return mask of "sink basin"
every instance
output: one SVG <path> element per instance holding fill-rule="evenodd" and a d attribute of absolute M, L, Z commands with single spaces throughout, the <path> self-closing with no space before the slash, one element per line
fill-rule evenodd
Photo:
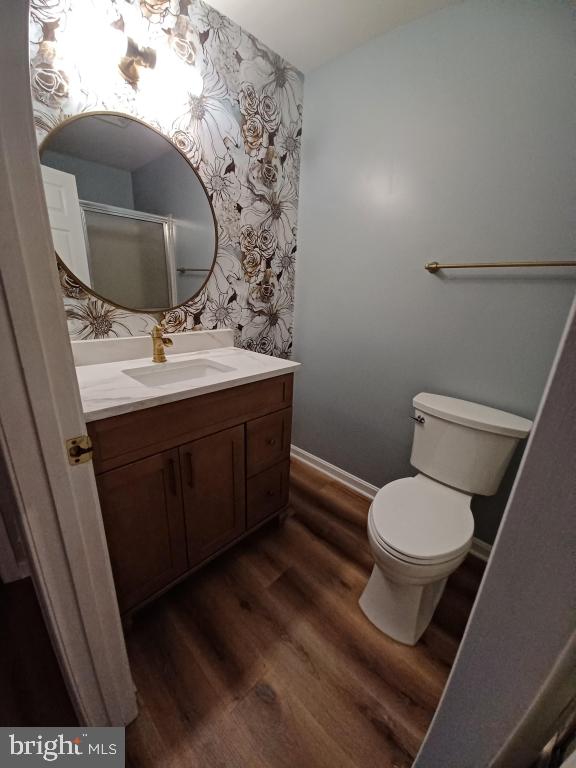
<path fill-rule="evenodd" d="M 197 358 L 198 359 L 173 362 L 169 361 L 165 363 L 123 370 L 122 373 L 143 384 L 150 387 L 168 386 L 173 384 L 211 376 L 223 372 L 231 372 L 234 368 L 209 359 Z"/>

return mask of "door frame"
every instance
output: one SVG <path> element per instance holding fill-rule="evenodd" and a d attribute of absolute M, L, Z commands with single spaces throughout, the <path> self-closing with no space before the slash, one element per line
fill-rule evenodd
<path fill-rule="evenodd" d="M 14 483 L 15 508 L 35 587 L 67 687 L 80 723 L 87 726 L 125 725 L 137 716 L 137 707 L 107 549 L 92 463 L 69 465 L 65 445 L 65 439 L 85 434 L 86 429 L 64 312 L 40 170 L 30 94 L 28 59 L 28 2 L 9 0 L 3 5 L 3 23 L 0 33 L 0 336 L 2 343 L 0 418 L 0 446 Z"/>

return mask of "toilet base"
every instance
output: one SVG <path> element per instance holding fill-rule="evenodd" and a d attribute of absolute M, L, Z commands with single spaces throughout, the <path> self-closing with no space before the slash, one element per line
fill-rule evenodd
<path fill-rule="evenodd" d="M 359 600 L 359 604 L 366 617 L 380 630 L 395 640 L 408 645 L 415 645 L 429 624 L 446 585 L 447 578 L 424 585 L 412 584 L 401 584 L 393 581 L 386 577 L 376 563 L 368 582 Z"/>

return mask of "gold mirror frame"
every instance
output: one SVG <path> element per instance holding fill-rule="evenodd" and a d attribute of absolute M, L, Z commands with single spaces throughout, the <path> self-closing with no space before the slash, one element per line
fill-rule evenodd
<path fill-rule="evenodd" d="M 205 280 L 197 291 L 183 302 L 166 308 L 156 308 L 152 309 L 128 307 L 111 300 L 99 294 L 90 287 L 86 286 L 72 271 L 65 263 L 55 249 L 54 252 L 59 266 L 71 279 L 75 284 L 79 286 L 88 294 L 112 306 L 137 314 L 164 314 L 191 302 L 204 290 L 214 270 L 217 257 L 219 240 L 218 235 L 218 224 L 213 205 L 205 185 L 196 169 L 184 152 L 167 136 L 160 130 L 140 119 L 128 114 L 114 111 L 97 110 L 79 113 L 61 122 L 45 136 L 39 146 L 39 158 L 41 164 L 42 152 L 47 149 L 46 145 L 49 138 L 67 125 L 84 117 L 103 116 L 114 116 L 128 119 L 140 124 L 153 131 L 167 142 L 182 156 L 196 177 L 204 192 L 210 207 L 214 228 L 214 234 L 215 238 L 213 259 Z"/>

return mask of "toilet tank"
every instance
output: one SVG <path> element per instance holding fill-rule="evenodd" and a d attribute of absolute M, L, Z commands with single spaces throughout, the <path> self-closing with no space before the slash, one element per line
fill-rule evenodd
<path fill-rule="evenodd" d="M 489 496 L 495 494 L 519 441 L 527 437 L 532 426 L 532 422 L 524 418 L 486 406 L 450 397 L 420 392 L 413 400 L 416 421 L 411 456 L 411 464 L 422 473 L 443 483 L 468 493 Z"/>

